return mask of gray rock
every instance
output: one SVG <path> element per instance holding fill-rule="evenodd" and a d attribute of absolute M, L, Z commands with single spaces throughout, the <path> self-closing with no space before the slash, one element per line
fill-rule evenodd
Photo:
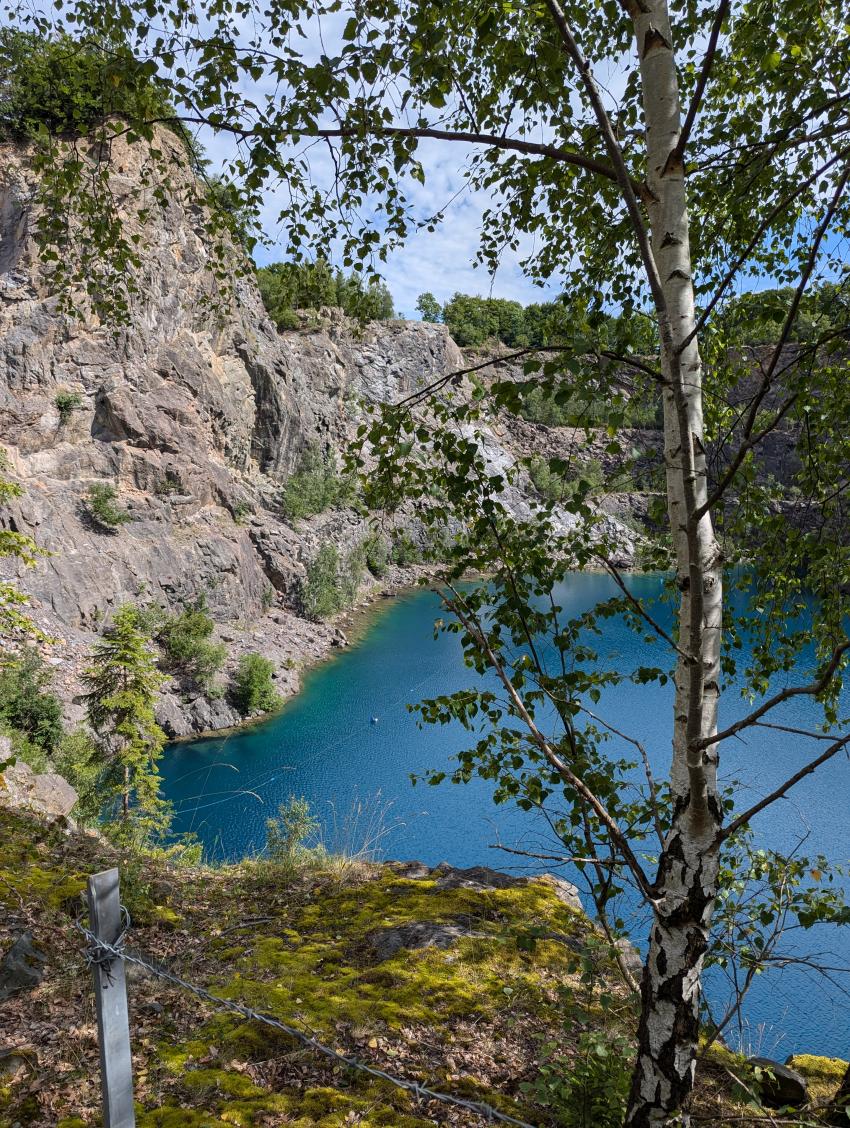
<path fill-rule="evenodd" d="M 444 862 L 432 869 L 430 876 L 437 879 L 435 885 L 436 889 L 455 889 L 460 888 L 479 889 L 509 889 L 528 885 L 530 879 L 526 877 L 514 876 L 483 866 L 464 868 L 455 868 Z"/>
<path fill-rule="evenodd" d="M 441 949 L 449 948 L 464 937 L 479 936 L 483 934 L 455 924 L 422 921 L 408 923 L 395 927 L 380 929 L 367 934 L 365 940 L 376 962 L 382 962 L 393 957 L 403 949 L 412 950 L 435 947 Z"/>
<path fill-rule="evenodd" d="M 576 912 L 583 913 L 583 906 L 576 886 L 559 877 L 549 874 L 534 877 L 511 875 L 483 866 L 465 868 L 454 868 L 443 861 L 428 874 L 437 879 L 435 884 L 437 889 L 454 889 L 459 888 L 482 889 L 503 889 L 522 888 L 535 881 L 550 885 L 558 898 Z"/>
<path fill-rule="evenodd" d="M 13 995 L 37 986 L 42 980 L 44 976 L 43 966 L 47 957 L 33 945 L 32 936 L 28 933 L 21 933 L 0 963 L 0 1001 L 4 1001 Z"/>
<path fill-rule="evenodd" d="M 165 129 L 156 138 L 169 163 L 170 188 L 165 206 L 147 210 L 133 189 L 141 182 L 146 147 L 116 138 L 112 147 L 113 187 L 127 234 L 139 237 L 145 253 L 138 290 L 129 297 L 129 325 L 115 333 L 83 304 L 78 320 L 61 314 L 32 235 L 38 218 L 36 174 L 25 150 L 1 145 L 4 173 L 0 195 L 0 439 L 24 495 L 0 512 L 0 525 L 34 536 L 52 554 L 17 578 L 14 561 L 0 559 L 0 578 L 15 576 L 32 598 L 33 614 L 46 633 L 58 639 L 53 656 L 61 663 L 53 689 L 66 703 L 69 722 L 81 720 L 79 676 L 94 637 L 122 601 L 154 602 L 174 609 L 203 595 L 215 620 L 233 641 L 233 656 L 258 648 L 274 660 L 315 658 L 346 640 L 294 615 L 306 562 L 328 541 L 347 555 L 369 532 L 362 515 L 332 510 L 291 528 L 280 512 L 280 487 L 310 442 L 339 453 L 347 449 L 361 417 L 355 401 L 398 400 L 466 363 L 445 326 L 400 320 L 355 327 L 338 311 L 323 311 L 296 330 L 279 334 L 267 317 L 253 276 L 236 269 L 241 252 L 232 248 L 232 293 L 220 295 L 191 171 L 180 172 L 181 144 Z M 239 718 L 219 703 L 186 704 L 174 694 L 161 708 L 162 725 L 174 737 L 231 725 Z M 132 519 L 110 535 L 85 518 L 85 498 L 93 483 L 113 484 Z M 485 427 L 485 459 L 495 469 L 514 465 L 523 443 Z M 512 488 L 505 501 L 518 516 L 527 516 L 535 503 L 528 490 Z M 54 403 L 59 391 L 76 392 L 82 401 L 64 424 Z M 604 519 L 621 534 L 623 558 L 633 550 L 634 534 L 613 514 Z M 413 516 L 402 516 L 415 540 L 422 533 Z M 282 621 L 269 620 L 270 598 L 285 615 Z"/>
<path fill-rule="evenodd" d="M 758 1082 L 758 1092 L 764 1105 L 771 1108 L 800 1107 L 808 1101 L 808 1088 L 806 1079 L 794 1069 L 765 1057 L 751 1057 L 746 1060 L 746 1064 L 753 1069 L 757 1068 L 763 1071 Z"/>
<path fill-rule="evenodd" d="M 52 817 L 65 817 L 70 813 L 77 801 L 77 792 L 63 777 L 54 773 L 37 774 L 25 763 L 19 761 L 5 769 L 0 777 L 0 804 L 19 809 L 32 811 Z M 0 747 L 0 762 L 6 757 Z"/>

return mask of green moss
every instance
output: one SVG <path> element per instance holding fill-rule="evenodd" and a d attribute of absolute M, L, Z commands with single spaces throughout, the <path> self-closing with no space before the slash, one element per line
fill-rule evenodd
<path fill-rule="evenodd" d="M 186 1073 L 182 1079 L 182 1083 L 188 1090 L 205 1091 L 216 1091 L 229 1096 L 238 1097 L 253 1097 L 263 1095 L 263 1090 L 254 1084 L 248 1077 L 241 1073 L 217 1069 L 204 1068 Z"/>
<path fill-rule="evenodd" d="M 73 1116 L 60 1119 L 56 1124 L 56 1128 L 87 1128 L 85 1121 L 79 1117 Z"/>
<path fill-rule="evenodd" d="M 207 1111 L 169 1105 L 150 1111 L 137 1110 L 137 1128 L 221 1128 L 227 1123 Z"/>
<path fill-rule="evenodd" d="M 157 1054 L 158 1060 L 168 1071 L 178 1074 L 182 1074 L 190 1061 L 205 1056 L 209 1049 L 209 1042 L 194 1040 L 181 1045 L 176 1045 L 169 1043 L 160 1043 L 157 1047 Z"/>
<path fill-rule="evenodd" d="M 807 1079 L 811 1099 L 817 1103 L 828 1101 L 832 1098 L 841 1083 L 848 1066 L 847 1062 L 837 1058 L 823 1057 L 814 1055 L 800 1054 L 789 1059 L 788 1065 L 802 1074 Z"/>

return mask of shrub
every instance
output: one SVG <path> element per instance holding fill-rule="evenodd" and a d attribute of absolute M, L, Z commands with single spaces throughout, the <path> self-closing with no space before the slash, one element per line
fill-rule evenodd
<path fill-rule="evenodd" d="M 306 862 L 318 859 L 324 853 L 319 849 L 304 844 L 319 830 L 319 821 L 312 813 L 309 802 L 305 798 L 292 795 L 285 802 L 280 804 L 277 817 L 267 820 L 266 851 L 271 861 L 289 871 L 294 871 Z"/>
<path fill-rule="evenodd" d="M 93 825 L 99 821 L 103 807 L 103 793 L 101 785 L 106 767 L 103 756 L 89 733 L 81 727 L 63 736 L 53 757 L 54 769 L 69 782 L 77 792 L 78 799 L 72 813 L 75 820 L 85 825 Z"/>
<path fill-rule="evenodd" d="M 241 656 L 231 687 L 231 696 L 235 705 L 243 716 L 275 710 L 281 703 L 281 699 L 274 689 L 272 678 L 275 668 L 273 662 L 256 653 L 249 653 Z"/>
<path fill-rule="evenodd" d="M 79 393 L 66 391 L 59 391 L 54 399 L 54 404 L 59 414 L 60 425 L 64 425 L 68 423 L 72 416 L 74 411 L 82 405 L 82 397 Z"/>
<path fill-rule="evenodd" d="M 605 485 L 605 476 L 601 464 L 596 460 L 590 460 L 585 464 L 577 466 L 573 477 L 567 478 L 561 470 L 555 467 L 545 458 L 535 456 L 529 461 L 528 470 L 533 485 L 545 500 L 556 503 L 575 499 L 580 493 L 592 496 L 600 491 Z"/>
<path fill-rule="evenodd" d="M 123 507 L 116 503 L 118 495 L 116 489 L 111 485 L 104 483 L 94 483 L 88 489 L 87 498 L 84 504 L 86 512 L 95 523 L 107 529 L 113 530 L 132 520 L 131 516 Z"/>
<path fill-rule="evenodd" d="M 340 475 L 331 456 L 324 454 L 316 445 L 311 445 L 302 453 L 298 467 L 284 484 L 282 504 L 285 515 L 292 522 L 321 512 L 334 505 L 344 504 L 351 499 L 351 482 Z"/>
<path fill-rule="evenodd" d="M 612 952 L 603 941 L 588 936 L 585 947 L 575 958 L 573 971 L 582 973 L 578 988 L 566 987 L 561 990 L 561 1010 L 566 1044 L 576 1046 L 573 1053 L 565 1053 L 558 1041 L 543 1041 L 539 1075 L 532 1083 L 522 1083 L 521 1088 L 554 1113 L 553 1121 L 565 1128 L 622 1128 L 630 1085 L 634 1046 L 626 1034 L 623 1019 L 627 1022 L 628 1006 L 624 1007 L 600 980 L 599 971 L 611 964 Z"/>
<path fill-rule="evenodd" d="M 390 546 L 386 538 L 381 533 L 373 533 L 366 537 L 362 544 L 366 565 L 371 573 L 377 578 L 383 577 L 387 571 L 390 555 Z"/>
<path fill-rule="evenodd" d="M 363 574 L 366 561 L 365 552 L 362 545 L 343 562 L 336 547 L 325 543 L 306 568 L 306 578 L 301 587 L 300 598 L 301 611 L 308 619 L 319 620 L 329 618 L 351 604 L 356 597 Z"/>
<path fill-rule="evenodd" d="M 223 665 L 227 655 L 227 647 L 223 644 L 209 641 L 215 625 L 202 602 L 167 618 L 155 638 L 162 648 L 165 664 L 168 669 L 187 675 L 200 685 L 207 688 Z"/>
<path fill-rule="evenodd" d="M 401 531 L 394 536 L 390 552 L 391 561 L 400 566 L 404 566 L 419 563 L 423 560 L 423 554 L 419 545 L 408 533 Z"/>
<path fill-rule="evenodd" d="M 23 735 L 26 741 L 45 754 L 50 754 L 62 737 L 62 707 L 58 697 L 46 690 L 51 681 L 51 676 L 38 652 L 28 646 L 13 660 L 0 667 L 0 719 L 11 729 Z"/>

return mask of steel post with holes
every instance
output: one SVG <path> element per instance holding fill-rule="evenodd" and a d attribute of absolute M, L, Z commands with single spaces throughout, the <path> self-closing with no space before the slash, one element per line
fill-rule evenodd
<path fill-rule="evenodd" d="M 94 963 L 93 967 L 103 1094 L 104 1128 L 135 1128 L 129 1024 L 124 961 L 118 957 L 108 961 Z M 88 884 L 88 902 L 91 933 L 104 943 L 114 944 L 122 933 L 122 919 L 119 886 L 119 870 L 115 868 L 90 876 Z"/>

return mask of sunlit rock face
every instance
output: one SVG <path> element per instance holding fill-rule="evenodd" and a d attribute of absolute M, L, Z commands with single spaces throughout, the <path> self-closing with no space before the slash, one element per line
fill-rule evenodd
<path fill-rule="evenodd" d="M 203 222 L 203 205 L 177 138 L 162 130 L 157 140 L 169 170 L 166 203 L 152 205 L 150 190 L 137 191 L 151 157 L 145 145 L 115 141 L 111 159 L 112 191 L 126 232 L 143 250 L 137 288 L 130 294 L 128 324 L 116 328 L 101 322 L 84 293 L 72 294 L 76 317 L 65 313 L 37 247 L 38 185 L 27 151 L 4 145 L 0 186 L 0 442 L 7 452 L 11 475 L 25 490 L 0 521 L 33 537 L 51 554 L 19 578 L 33 598 L 35 619 L 59 641 L 49 650 L 59 692 L 75 717 L 79 670 L 93 638 L 118 604 L 130 600 L 174 606 L 203 597 L 229 645 L 233 663 L 243 651 L 261 649 L 280 664 L 280 690 L 291 693 L 298 677 L 290 668 L 323 654 L 339 632 L 297 618 L 295 597 L 306 561 L 326 541 L 347 553 L 366 533 L 363 517 L 334 510 L 293 527 L 283 519 L 279 503 L 281 484 L 310 442 L 342 453 L 362 415 L 362 401 L 395 401 L 463 366 L 463 358 L 443 325 L 396 321 L 354 327 L 336 310 L 309 317 L 302 328 L 280 334 L 267 318 L 252 274 L 236 247 L 225 250 L 227 280 L 223 290 Z M 225 702 L 212 703 L 183 694 L 162 705 L 169 732 L 180 734 L 233 724 L 238 717 Z M 112 532 L 97 526 L 85 513 L 89 487 L 112 485 L 131 519 Z M 516 456 L 494 431 L 487 439 L 487 456 L 498 465 Z M 623 527 L 623 557 L 628 561 L 634 535 Z M 529 501 L 518 493 L 511 503 L 525 512 Z"/>

